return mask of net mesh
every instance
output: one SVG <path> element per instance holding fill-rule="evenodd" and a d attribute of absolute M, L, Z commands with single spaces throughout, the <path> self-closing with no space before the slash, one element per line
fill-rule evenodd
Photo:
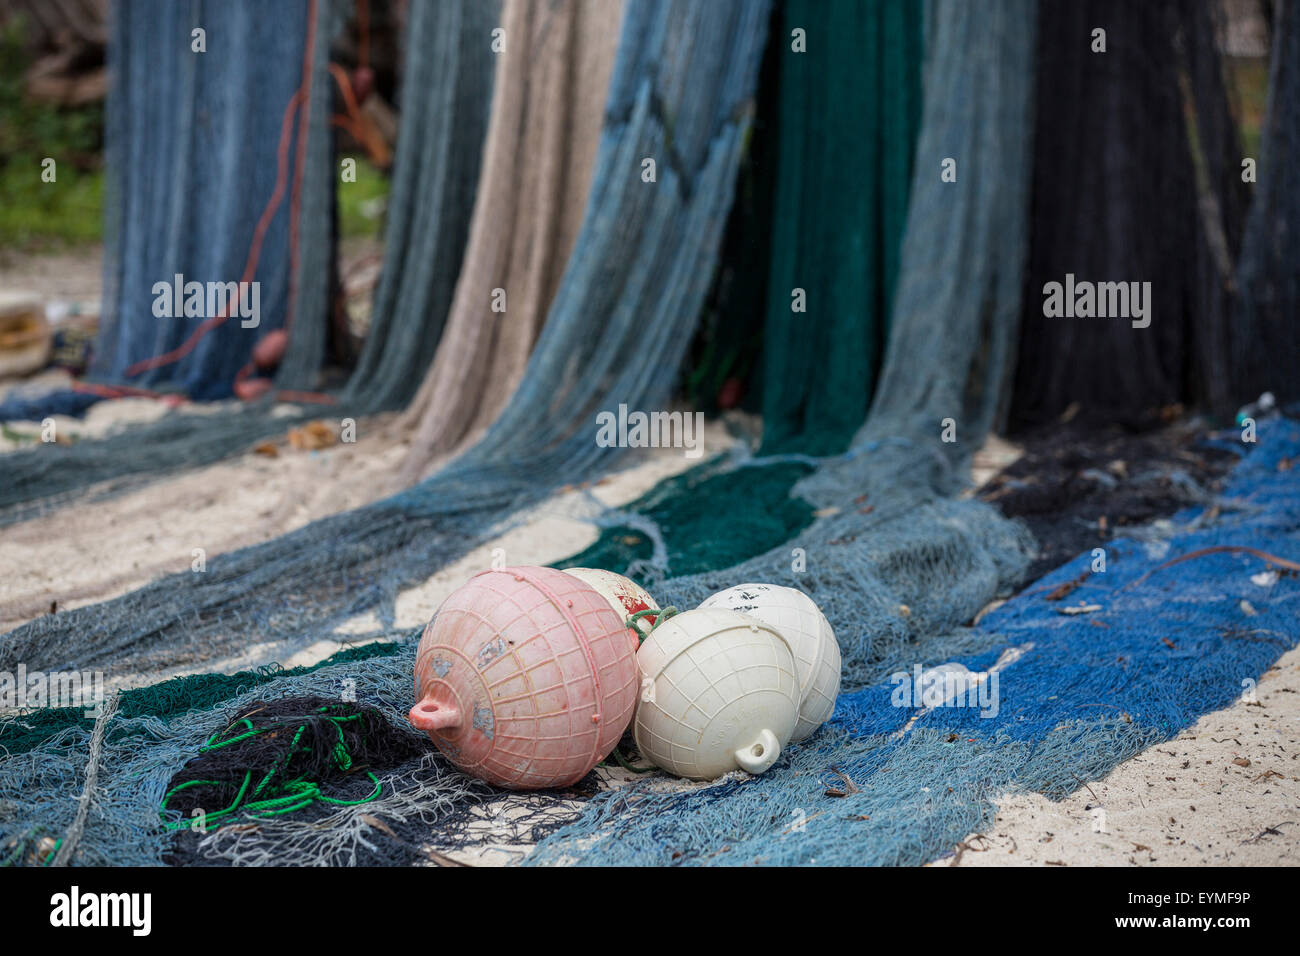
<path fill-rule="evenodd" d="M 67 445 L 51 443 L 0 457 L 0 525 L 26 520 L 77 499 L 87 503 L 174 473 L 220 461 L 327 410 L 332 417 L 356 417 L 404 405 L 416 391 L 443 328 L 465 245 L 491 96 L 494 63 L 489 40 L 499 9 L 495 0 L 456 0 L 414 6 L 408 22 L 401 121 L 385 234 L 386 258 L 374 303 L 372 327 L 358 364 L 335 406 L 272 406 L 267 402 L 223 408 L 219 414 L 174 413 L 104 438 Z M 290 348 L 276 380 L 285 389 L 315 388 L 326 343 L 327 288 L 316 279 L 329 274 L 334 172 L 325 136 L 315 136 L 305 164 L 299 260 L 300 296 Z M 328 44 L 340 7 L 336 0 L 320 0 L 316 63 L 326 70 Z M 262 255 L 274 261 L 274 228 L 284 214 L 273 220 Z M 248 3 L 231 3 L 255 21 L 275 27 L 275 19 L 247 13 Z M 328 93 L 334 80 L 327 75 L 313 80 L 313 90 Z M 188 241 L 219 246 L 207 235 L 190 229 Z M 172 112 L 163 131 L 185 121 L 186 114 Z M 248 359 L 245 351 L 224 380 L 227 395 L 234 371 Z M 246 250 L 252 225 L 232 238 Z M 329 96 L 313 95 L 313 108 L 327 109 Z M 312 116 L 311 129 L 325 129 L 329 119 Z M 106 289 L 112 288 L 113 265 L 109 265 Z M 165 3 L 172 16 L 184 6 Z M 235 152 L 246 163 L 252 153 Z M 145 308 L 152 329 L 158 322 Z M 301 55 L 292 68 L 301 73 Z"/>
<path fill-rule="evenodd" d="M 897 0 L 868 4 L 847 0 L 792 0 L 784 5 L 780 54 L 780 94 L 776 121 L 779 134 L 763 359 L 763 450 L 772 453 L 793 451 L 824 455 L 843 451 L 864 419 L 884 350 L 901 245 L 919 119 L 922 4 L 917 0 Z M 806 31 L 807 51 L 791 51 L 795 30 Z"/>
<path fill-rule="evenodd" d="M 1227 401 L 1248 401 L 1230 381 L 1226 364 L 1232 272 L 1239 251 L 1246 196 L 1239 163 L 1241 152 L 1216 40 L 1220 27 L 1214 3 L 1162 0 L 1137 7 L 1112 0 L 1048 1 L 1040 9 L 1038 100 L 1035 136 L 1031 239 L 1013 407 L 1017 425 L 1041 424 L 1076 406 L 1074 413 L 1101 422 L 1150 422 L 1164 405 L 1203 403 L 1222 411 Z M 1061 292 L 1055 305 L 1049 298 L 1050 282 Z M 1163 173 L 1153 180 L 1146 172 L 1158 165 Z"/>
<path fill-rule="evenodd" d="M 424 476 L 439 457 L 481 434 L 508 401 L 519 382 L 559 284 L 581 225 L 595 158 L 622 13 L 622 3 L 567 2 L 544 5 L 518 0 L 505 6 L 502 23 L 509 41 L 498 57 L 498 75 L 476 209 L 445 332 L 419 390 L 403 418 L 412 433 L 401 477 L 407 485 Z"/>
<path fill-rule="evenodd" d="M 76 661 L 128 669 L 197 663 L 226 650 L 268 641 L 282 654 L 367 611 L 378 619 L 371 636 L 394 636 L 394 605 L 398 592 L 483 540 L 515 510 L 538 502 L 569 481 L 588 480 L 627 453 L 594 443 L 595 413 L 622 405 L 655 408 L 666 399 L 701 306 L 725 221 L 766 27 L 768 6 L 760 1 L 722 5 L 677 2 L 636 4 L 627 9 L 584 226 L 536 349 L 516 395 L 482 440 L 441 472 L 400 494 L 358 510 L 318 521 L 272 542 L 216 557 L 203 573 L 174 575 L 113 601 L 37 620 L 0 638 L 0 660 L 45 667 Z M 656 182 L 641 180 L 642 158 L 658 158 Z M 717 43 L 695 43 L 701 35 L 719 38 Z"/>
<path fill-rule="evenodd" d="M 1275 5 L 1267 113 L 1265 119 L 1254 200 L 1250 208 L 1237 278 L 1240 290 L 1232 351 L 1235 372 L 1247 399 L 1268 389 L 1284 402 L 1300 399 L 1300 349 L 1296 348 L 1295 323 L 1300 311 L 1300 271 L 1294 266 L 1300 257 L 1300 195 L 1287 185 L 1287 171 L 1295 168 L 1300 156 L 1300 10 L 1293 0 Z"/>
<path fill-rule="evenodd" d="M 1296 578 L 1277 574 L 1258 584 L 1259 557 L 1219 550 L 1164 569 L 1163 562 L 1207 548 L 1251 547 L 1294 558 L 1300 527 L 1300 492 L 1288 464 L 1300 448 L 1300 426 L 1284 419 L 1262 424 L 1260 441 L 1211 508 L 1184 512 L 1165 528 L 1109 543 L 1104 574 L 1085 553 L 969 627 L 980 611 L 1022 579 L 1036 549 L 1027 531 L 983 502 L 954 498 L 971 455 L 1003 412 L 1021 308 L 1037 6 L 1025 0 L 979 8 L 954 0 L 927 3 L 923 111 L 890 340 L 870 416 L 843 456 L 731 463 L 779 513 L 763 544 L 798 526 L 792 536 L 748 561 L 736 549 L 711 562 L 656 522 L 653 497 L 624 521 L 651 544 L 631 556 L 661 602 L 689 606 L 718 589 L 755 578 L 801 587 L 824 608 L 844 648 L 846 690 L 830 724 L 764 775 L 684 788 L 655 775 L 631 786 L 522 800 L 529 837 L 543 837 L 531 863 L 922 863 L 992 821 L 994 798 L 1017 787 L 1060 796 L 1235 697 L 1299 637 Z M 176 661 L 230 643 L 229 629 L 274 640 L 305 638 L 359 610 L 380 610 L 379 636 L 392 636 L 391 603 L 402 581 L 418 579 L 569 476 L 589 478 L 612 461 L 582 430 L 611 398 L 663 396 L 672 376 L 645 355 L 679 360 L 691 323 L 675 311 L 706 292 L 692 268 L 716 249 L 738 152 L 766 11 L 757 3 L 729 23 L 722 6 L 630 3 L 586 223 L 520 394 L 481 443 L 461 461 L 406 494 L 215 563 L 208 572 L 28 627 L 5 639 L 2 661 Z M 13 811 L 2 832 L 16 859 L 40 859 L 45 836 L 79 862 L 157 860 L 170 849 L 155 816 L 168 782 L 233 711 L 167 719 L 123 717 L 56 730 L 33 749 L 2 758 L 0 799 Z M 205 857 L 244 863 L 370 861 L 389 853 L 366 814 L 398 833 L 415 819 L 453 843 L 471 833 L 482 790 L 432 757 L 393 771 L 390 801 L 342 809 L 323 826 L 286 817 L 256 831 L 219 830 L 197 845 Z M 388 655 L 262 683 L 231 706 L 315 694 L 336 698 L 347 680 L 359 699 L 398 719 L 410 703 L 411 634 Z M 981 707 L 900 705 L 893 674 L 956 661 L 1000 692 Z M 636 174 L 642 155 L 673 155 L 650 196 Z M 684 41 L 704 29 L 733 44 L 721 55 Z M 687 124 L 675 108 L 708 88 L 714 97 L 688 101 L 714 120 Z M 794 502 L 760 485 L 770 477 L 798 478 Z M 1100 607 L 1068 614 L 1055 594 L 1068 582 L 1075 600 Z M 581 310 L 606 303 L 598 344 Z M 79 794 L 94 780 L 93 815 L 78 818 Z M 652 305 L 631 294 L 662 270 Z M 940 180 L 942 159 L 957 157 L 957 182 Z M 650 338 L 675 318 L 682 324 L 674 340 Z M 701 244 L 677 258 L 689 236 Z"/>
<path fill-rule="evenodd" d="M 542 841 L 529 864 L 636 865 L 917 865 L 935 859 L 993 823 L 996 799 L 1010 791 L 1034 791 L 1058 799 L 1157 742 L 1171 739 L 1200 715 L 1236 701 L 1282 653 L 1300 642 L 1300 584 L 1294 575 L 1252 580 L 1267 564 L 1256 556 L 1218 551 L 1162 570 L 1164 562 L 1209 547 L 1249 545 L 1294 559 L 1300 540 L 1300 488 L 1286 463 L 1300 446 L 1300 425 L 1277 422 L 1234 473 L 1215 514 L 1199 508 L 1178 515 L 1172 533 L 1160 540 L 1117 539 L 1109 547 L 1105 572 L 1095 573 L 1090 553 L 1069 562 L 985 617 L 958 646 L 944 641 L 923 645 L 896 673 L 887 662 L 868 685 L 840 697 L 832 721 L 807 742 L 789 747 L 767 773 L 681 790 L 652 778 L 602 793 L 587 804 L 578 820 Z M 915 697 L 914 675 L 940 663 L 959 664 L 975 676 L 971 691 Z M 1098 610 L 1071 614 L 1051 594 L 1082 575 L 1086 580 L 1074 594 Z"/>

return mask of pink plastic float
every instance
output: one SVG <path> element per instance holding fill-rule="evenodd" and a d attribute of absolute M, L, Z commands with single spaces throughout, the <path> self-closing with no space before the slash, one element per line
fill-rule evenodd
<path fill-rule="evenodd" d="M 638 689 L 635 637 L 602 596 L 589 585 L 559 570 L 537 567 L 515 567 L 481 572 L 447 598 L 422 636 L 415 667 L 416 704 L 408 714 L 412 725 L 428 734 L 445 756 L 464 771 L 506 789 L 533 789 L 564 786 L 578 781 L 611 752 L 631 721 Z"/>

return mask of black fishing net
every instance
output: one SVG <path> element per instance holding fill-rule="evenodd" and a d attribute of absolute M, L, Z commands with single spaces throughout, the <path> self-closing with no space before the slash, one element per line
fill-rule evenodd
<path fill-rule="evenodd" d="M 1233 343 L 1233 366 L 1246 400 L 1270 389 L 1284 402 L 1300 399 L 1300 191 L 1295 184 L 1296 169 L 1300 167 L 1300 4 L 1290 0 L 1276 4 L 1267 114 L 1263 128 L 1258 180 L 1246 230 L 1238 276 L 1240 291 Z"/>
<path fill-rule="evenodd" d="M 1027 576 L 1032 580 L 1094 548 L 1104 548 L 1117 537 L 1133 537 L 1136 528 L 1170 516 L 1182 508 L 1207 503 L 1239 456 L 1221 446 L 1211 443 L 1201 422 L 1188 421 L 1160 429 L 1135 432 L 1118 426 L 1090 427 L 1077 424 L 1047 426 L 1021 436 L 1025 454 L 989 481 L 980 491 L 979 498 L 997 507 L 1005 516 L 1018 519 L 1030 529 L 1039 546 Z"/>
<path fill-rule="evenodd" d="M 1216 18 L 1203 0 L 1154 0 L 1135 5 L 1117 0 L 1041 0 L 1030 242 L 1012 411 L 1013 424 L 1026 426 L 1049 421 L 1077 402 L 1084 420 L 1134 423 L 1167 404 L 1200 401 L 1222 404 L 1228 391 L 1224 358 L 1229 315 L 1228 294 L 1244 206 L 1238 161 L 1229 163 L 1236 137 L 1216 42 Z M 1051 300 L 1048 283 L 1060 284 L 1059 309 Z"/>

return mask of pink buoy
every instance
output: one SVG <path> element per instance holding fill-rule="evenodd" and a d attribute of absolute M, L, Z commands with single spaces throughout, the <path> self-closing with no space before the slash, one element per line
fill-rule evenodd
<path fill-rule="evenodd" d="M 565 786 L 577 782 L 612 751 L 631 721 L 639 685 L 635 636 L 593 587 L 561 571 L 538 567 L 516 567 L 481 572 L 447 598 L 422 635 L 415 666 L 416 703 L 408 715 L 413 726 L 427 733 L 445 756 L 465 772 L 507 789 L 536 789 Z"/>

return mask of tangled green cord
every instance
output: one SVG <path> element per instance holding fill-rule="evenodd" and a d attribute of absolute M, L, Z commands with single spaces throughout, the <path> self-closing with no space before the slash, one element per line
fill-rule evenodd
<path fill-rule="evenodd" d="M 670 618 L 679 613 L 676 607 L 669 607 L 661 609 L 651 608 L 635 612 L 626 619 L 625 624 L 637 634 L 639 646 L 658 627 Z M 643 631 L 640 626 L 640 622 L 644 617 L 656 617 L 654 622 L 647 631 Z"/>
<path fill-rule="evenodd" d="M 374 773 L 366 772 L 376 787 L 371 794 L 359 800 L 343 800 L 327 796 L 321 791 L 318 783 L 300 777 L 274 787 L 273 782 L 287 767 L 299 748 L 300 741 L 307 728 L 304 724 L 299 726 L 285 755 L 267 772 L 250 792 L 254 771 L 246 770 L 242 784 L 231 805 L 225 809 L 205 815 L 206 821 L 219 820 L 241 812 L 246 816 L 265 817 L 286 814 L 306 807 L 317 801 L 342 806 L 352 806 L 371 802 L 381 794 L 382 786 Z M 210 738 L 199 753 L 215 751 L 279 728 L 256 728 L 246 716 Z M 342 724 L 360 719 L 362 715 L 333 716 L 326 714 L 339 738 L 332 753 L 338 770 L 346 772 L 353 767 L 353 759 L 345 743 Z M 171 788 L 164 797 L 160 807 L 164 828 L 177 830 L 190 828 L 192 820 L 169 821 L 165 819 L 169 801 L 179 792 L 198 786 L 221 786 L 223 781 L 207 780 L 190 780 Z M 225 740 L 219 737 L 241 723 L 247 730 Z M 274 796 L 260 796 L 269 791 L 279 794 Z M 319 712 L 324 713 L 329 707 L 322 707 Z"/>

